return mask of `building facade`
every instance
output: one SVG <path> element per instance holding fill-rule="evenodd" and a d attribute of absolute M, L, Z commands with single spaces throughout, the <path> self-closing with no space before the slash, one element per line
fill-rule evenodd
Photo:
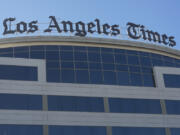
<path fill-rule="evenodd" d="M 0 135 L 95 135 L 180 135 L 180 51 L 166 47 L 137 42 L 111 39 L 88 38 L 74 37 L 38 36 L 40 37 L 20 37 L 4 39 L 0 39 Z"/>

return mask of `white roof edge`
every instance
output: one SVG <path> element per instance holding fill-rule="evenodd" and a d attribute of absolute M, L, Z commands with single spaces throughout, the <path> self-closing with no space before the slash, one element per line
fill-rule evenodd
<path fill-rule="evenodd" d="M 120 46 L 130 47 L 134 47 L 148 49 L 164 52 L 179 56 L 180 56 L 180 50 L 178 50 L 171 48 L 163 46 L 152 44 L 135 41 L 124 40 L 112 39 L 100 38 L 84 37 L 66 36 L 25 36 L 23 37 L 18 37 L 4 38 L 0 39 L 0 45 L 3 44 L 15 43 L 32 42 L 70 42 L 85 43 L 89 43 L 104 44 L 108 44 Z"/>

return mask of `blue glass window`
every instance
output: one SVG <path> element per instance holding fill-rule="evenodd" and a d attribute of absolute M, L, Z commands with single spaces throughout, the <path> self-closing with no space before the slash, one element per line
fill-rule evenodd
<path fill-rule="evenodd" d="M 90 83 L 93 84 L 102 84 L 103 83 L 103 79 L 102 72 L 100 71 L 90 71 Z"/>
<path fill-rule="evenodd" d="M 155 87 L 155 84 L 154 79 L 152 75 L 143 75 L 144 86 L 143 84 L 143 86 L 151 87 Z"/>
<path fill-rule="evenodd" d="M 59 69 L 60 68 L 60 64 L 59 61 L 48 61 L 47 59 L 46 63 L 46 67 L 49 69 L 50 68 L 55 69 Z"/>
<path fill-rule="evenodd" d="M 75 61 L 87 61 L 87 53 L 83 52 L 74 52 L 74 55 Z"/>
<path fill-rule="evenodd" d="M 42 59 L 46 60 L 47 66 L 47 81 L 50 82 L 85 83 L 98 84 L 113 84 L 122 85 L 137 86 L 154 87 L 154 81 L 152 69 L 154 65 L 155 66 L 180 67 L 180 60 L 166 56 L 158 54 L 145 52 L 141 52 L 133 50 L 117 49 L 98 47 L 75 46 L 61 45 L 38 45 L 36 46 L 16 47 L 8 48 L 4 48 L 0 49 L 0 57 L 17 57 L 37 59 Z M 70 70 L 73 78 L 69 77 L 70 80 L 68 82 L 68 77 L 65 77 L 67 73 L 65 71 Z M 81 78 L 80 76 L 82 72 L 78 70 L 83 70 L 84 74 Z M 97 72 L 97 79 L 95 79 L 95 72 Z M 123 82 L 122 75 L 125 79 Z M 62 69 L 63 70 L 61 75 L 60 73 Z M 73 69 L 75 74 L 73 76 Z M 92 70 L 92 76 L 91 72 Z"/>
<path fill-rule="evenodd" d="M 149 57 L 140 57 L 141 66 L 145 67 L 144 66 L 150 67 L 151 65 L 151 61 Z"/>
<path fill-rule="evenodd" d="M 120 85 L 129 85 L 130 84 L 129 81 L 129 73 L 127 72 L 117 72 L 117 83 Z"/>
<path fill-rule="evenodd" d="M 140 73 L 141 71 L 140 67 L 138 66 L 129 66 L 129 71 L 132 72 Z"/>
<path fill-rule="evenodd" d="M 89 83 L 89 75 L 88 70 L 75 70 L 76 76 L 76 82 L 79 83 Z"/>
<path fill-rule="evenodd" d="M 114 71 L 115 69 L 115 65 L 113 64 L 108 64 L 104 63 L 103 66 L 103 70 L 110 70 Z"/>
<path fill-rule="evenodd" d="M 45 54 L 44 51 L 31 51 L 30 54 L 30 58 L 37 59 L 44 59 L 45 58 Z"/>
<path fill-rule="evenodd" d="M 116 80 L 116 73 L 112 71 L 104 71 L 104 83 L 107 84 L 116 84 L 117 83 Z"/>
<path fill-rule="evenodd" d="M 104 109 L 103 98 L 91 97 L 81 97 L 65 96 L 48 96 L 48 106 L 49 110 L 54 111 L 74 111 L 91 112 L 104 112 Z"/>
<path fill-rule="evenodd" d="M 127 64 L 127 62 L 126 55 L 122 54 L 115 54 L 115 62 L 118 64 Z"/>
<path fill-rule="evenodd" d="M 21 110 L 42 110 L 42 96 L 38 95 L 32 95 L 16 94 L 0 94 L 0 109 L 4 109 Z"/>
<path fill-rule="evenodd" d="M 96 127 L 80 126 L 49 126 L 49 135 L 106 135 L 106 128 L 104 127 Z"/>
<path fill-rule="evenodd" d="M 134 86 L 142 86 L 143 82 L 142 84 L 142 79 L 141 74 L 135 73 L 131 73 L 130 76 L 130 81 L 131 83 L 130 84 Z"/>
<path fill-rule="evenodd" d="M 135 127 L 113 127 L 112 130 L 112 135 L 165 135 L 165 129 L 163 128 L 151 128 Z"/>
<path fill-rule="evenodd" d="M 114 63 L 114 58 L 113 54 L 102 53 L 101 55 L 102 59 L 102 62 L 105 63 Z"/>
<path fill-rule="evenodd" d="M 75 68 L 78 69 L 88 69 L 88 63 L 86 62 L 75 62 Z"/>
<path fill-rule="evenodd" d="M 45 47 L 41 45 L 39 46 L 30 46 L 30 50 L 33 51 L 44 51 Z"/>
<path fill-rule="evenodd" d="M 37 125 L 33 126 L 35 125 L 0 125 L 0 135 L 43 135 L 42 126 Z"/>
<path fill-rule="evenodd" d="M 86 51 L 87 49 L 87 47 L 81 46 L 74 46 L 74 51 Z"/>
<path fill-rule="evenodd" d="M 171 131 L 171 135 L 179 135 L 180 133 L 180 128 L 171 128 L 170 131 Z"/>
<path fill-rule="evenodd" d="M 59 46 L 55 45 L 50 45 L 48 46 L 49 45 L 45 46 L 45 49 L 49 51 L 55 51 L 59 50 Z"/>
<path fill-rule="evenodd" d="M 113 53 L 113 49 L 111 48 L 101 48 L 101 53 Z"/>
<path fill-rule="evenodd" d="M 102 66 L 101 63 L 89 63 L 89 69 L 92 70 L 102 70 Z"/>
<path fill-rule="evenodd" d="M 180 114 L 180 101 L 176 100 L 167 100 L 165 101 L 166 105 L 166 109 L 168 114 Z"/>
<path fill-rule="evenodd" d="M 47 81 L 50 82 L 60 82 L 60 70 L 56 69 L 47 69 L 46 73 L 47 72 L 46 74 L 47 76 Z"/>
<path fill-rule="evenodd" d="M 73 61 L 73 52 L 60 52 L 61 61 Z"/>
<path fill-rule="evenodd" d="M 128 55 L 128 64 L 133 65 L 139 65 L 139 60 L 138 56 L 132 56 Z"/>
<path fill-rule="evenodd" d="M 126 65 L 122 65 L 116 64 L 116 70 L 119 71 L 128 71 L 128 66 Z"/>
<path fill-rule="evenodd" d="M 13 80 L 18 80 L 33 81 L 37 81 L 37 67 L 30 67 L 22 66 L 6 65 L 0 65 L 0 79 Z"/>
<path fill-rule="evenodd" d="M 161 111 L 160 100 L 143 99 L 129 99 L 113 98 L 109 98 L 110 112 L 114 112 L 127 113 L 139 113 L 156 114 L 161 114 Z"/>
<path fill-rule="evenodd" d="M 100 53 L 89 52 L 88 55 L 88 60 L 91 62 L 100 62 L 101 60 Z"/>
<path fill-rule="evenodd" d="M 70 70 L 64 69 L 66 70 L 61 70 L 61 74 L 62 82 L 67 83 L 74 83 L 75 81 L 74 70 Z"/>
<path fill-rule="evenodd" d="M 73 47 L 71 46 L 60 46 L 60 51 L 71 51 L 72 52 L 73 51 Z"/>
<path fill-rule="evenodd" d="M 88 52 L 96 52 L 100 53 L 100 47 L 86 47 L 88 48 Z"/>
<path fill-rule="evenodd" d="M 59 52 L 57 51 L 46 51 L 46 59 L 49 60 L 59 60 Z"/>
<path fill-rule="evenodd" d="M 72 62 L 67 62 L 61 61 L 61 68 L 64 69 L 74 69 L 74 63 Z"/>
<path fill-rule="evenodd" d="M 163 61 L 158 59 L 152 59 L 152 65 L 155 66 L 163 66 Z"/>
<path fill-rule="evenodd" d="M 29 58 L 29 52 L 15 52 L 14 55 L 16 58 Z"/>
<path fill-rule="evenodd" d="M 164 79 L 165 87 L 174 88 L 180 88 L 180 82 L 179 84 L 180 80 L 180 75 L 166 74 L 163 75 Z"/>

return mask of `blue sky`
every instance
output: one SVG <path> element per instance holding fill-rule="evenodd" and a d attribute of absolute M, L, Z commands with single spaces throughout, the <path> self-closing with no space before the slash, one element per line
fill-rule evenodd
<path fill-rule="evenodd" d="M 92 21 L 96 18 L 100 19 L 102 23 L 117 24 L 121 27 L 125 27 L 127 22 L 133 22 L 137 24 L 141 24 L 146 26 L 146 28 L 155 31 L 159 32 L 161 34 L 166 34 L 170 36 L 174 36 L 177 44 L 174 48 L 180 50 L 180 31 L 179 27 L 180 23 L 180 0 L 28 0 L 2 0 L 0 6 L 0 32 L 1 38 L 5 38 L 7 36 L 2 36 L 3 30 L 3 23 L 2 25 L 4 19 L 10 17 L 16 17 L 17 21 L 24 21 L 29 22 L 33 20 L 38 20 L 39 23 L 48 23 L 49 21 L 48 17 L 51 15 L 55 16 L 59 19 L 66 20 L 70 20 L 73 22 L 80 21 L 88 22 Z M 106 39 L 111 37 L 105 36 Z"/>

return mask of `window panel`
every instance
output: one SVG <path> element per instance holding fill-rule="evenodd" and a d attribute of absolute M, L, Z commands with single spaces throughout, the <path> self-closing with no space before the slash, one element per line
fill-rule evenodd
<path fill-rule="evenodd" d="M 142 86 L 142 79 L 141 74 L 135 73 L 131 73 L 130 76 L 130 81 L 131 83 L 130 84 L 134 86 Z"/>
<path fill-rule="evenodd" d="M 117 83 L 120 85 L 129 85 L 130 84 L 129 81 L 129 73 L 127 72 L 117 72 Z"/>
<path fill-rule="evenodd" d="M 61 135 L 59 134 L 64 135 L 106 135 L 106 128 L 104 127 L 94 127 L 90 126 L 92 127 L 88 126 L 49 126 L 49 135 Z"/>
<path fill-rule="evenodd" d="M 155 87 L 155 84 L 154 79 L 152 75 L 143 75 L 144 86 L 143 84 L 143 86 L 151 87 Z"/>
<path fill-rule="evenodd" d="M 127 60 L 126 55 L 122 54 L 115 54 L 115 63 L 120 64 L 127 64 Z"/>
<path fill-rule="evenodd" d="M 139 65 L 139 60 L 138 56 L 128 56 L 128 64 L 133 65 Z"/>
<path fill-rule="evenodd" d="M 75 81 L 74 70 L 69 70 L 65 69 L 67 70 L 61 70 L 61 74 L 62 82 L 69 83 L 74 83 Z"/>
<path fill-rule="evenodd" d="M 116 64 L 116 70 L 119 71 L 128 71 L 128 66 L 126 65 L 122 65 Z"/>
<path fill-rule="evenodd" d="M 104 84 L 116 84 L 116 73 L 112 71 L 104 71 Z"/>
<path fill-rule="evenodd" d="M 74 55 L 75 61 L 87 61 L 87 53 L 83 52 L 74 52 Z"/>
<path fill-rule="evenodd" d="M 165 101 L 166 105 L 166 109 L 168 114 L 180 114 L 180 101 L 176 100 L 167 100 Z"/>
<path fill-rule="evenodd" d="M 151 61 L 149 57 L 140 57 L 141 66 L 145 67 L 144 66 L 150 67 L 151 65 Z"/>
<path fill-rule="evenodd" d="M 46 59 L 49 60 L 59 60 L 59 51 L 46 51 Z"/>
<path fill-rule="evenodd" d="M 114 112 L 127 113 L 138 113 L 155 114 L 161 114 L 161 111 L 160 100 L 143 99 L 129 99 L 113 98 L 109 98 L 110 112 Z"/>
<path fill-rule="evenodd" d="M 89 69 L 92 70 L 102 70 L 102 66 L 101 63 L 89 63 Z"/>
<path fill-rule="evenodd" d="M 180 83 L 177 82 L 180 82 L 180 75 L 166 74 L 163 75 L 164 79 L 165 87 L 172 88 L 180 88 Z"/>
<path fill-rule="evenodd" d="M 108 64 L 104 63 L 103 66 L 103 70 L 110 70 L 114 71 L 115 69 L 115 65 L 113 64 Z"/>
<path fill-rule="evenodd" d="M 90 83 L 93 84 L 102 84 L 103 82 L 103 80 L 102 71 L 90 71 Z"/>
<path fill-rule="evenodd" d="M 170 131 L 171 131 L 171 135 L 179 135 L 180 133 L 180 128 L 171 128 Z"/>
<path fill-rule="evenodd" d="M 33 81 L 37 81 L 37 67 L 30 67 L 22 66 L 6 65 L 0 65 L 0 79 L 13 80 L 18 80 Z"/>
<path fill-rule="evenodd" d="M 45 58 L 45 54 L 44 51 L 31 51 L 30 54 L 30 58 L 37 59 L 44 59 Z"/>
<path fill-rule="evenodd" d="M 101 55 L 102 59 L 102 62 L 105 63 L 114 63 L 114 58 L 113 54 L 102 53 Z"/>
<path fill-rule="evenodd" d="M 89 75 L 88 70 L 75 70 L 76 76 L 76 82 L 79 83 L 89 83 Z"/>
<path fill-rule="evenodd" d="M 60 55 L 61 61 L 73 61 L 73 52 L 61 52 Z"/>
<path fill-rule="evenodd" d="M 90 52 L 88 54 L 88 60 L 91 62 L 100 62 L 101 60 L 100 53 Z"/>
<path fill-rule="evenodd" d="M 74 51 L 82 51 L 86 52 L 87 51 L 87 47 L 81 46 L 74 46 Z"/>
<path fill-rule="evenodd" d="M 73 47 L 71 46 L 60 46 L 60 51 L 71 51 L 72 52 L 73 51 Z"/>
<path fill-rule="evenodd" d="M 0 134 L 3 135 L 43 135 L 42 126 L 37 125 L 33 126 L 35 125 L 0 125 Z"/>
<path fill-rule="evenodd" d="M 151 128 L 135 127 L 113 127 L 112 130 L 112 135 L 165 135 L 165 129 L 161 128 Z"/>
<path fill-rule="evenodd" d="M 4 109 L 21 110 L 42 110 L 42 96 L 36 95 L 29 95 L 21 94 L 23 95 L 17 94 L 0 94 L 0 109 Z"/>
<path fill-rule="evenodd" d="M 60 82 L 60 70 L 52 69 L 47 69 L 46 73 L 47 71 L 47 81 L 50 82 Z"/>
<path fill-rule="evenodd" d="M 15 52 L 14 55 L 16 58 L 29 58 L 29 52 Z"/>
<path fill-rule="evenodd" d="M 103 98 L 91 97 L 81 97 L 65 96 L 48 96 L 48 107 L 50 111 L 74 111 L 91 112 L 104 112 L 104 109 Z"/>
<path fill-rule="evenodd" d="M 78 69 L 88 69 L 88 63 L 86 62 L 75 62 L 75 68 Z"/>
<path fill-rule="evenodd" d="M 74 69 L 74 63 L 72 62 L 67 62 L 61 61 L 61 68 L 64 69 Z"/>

